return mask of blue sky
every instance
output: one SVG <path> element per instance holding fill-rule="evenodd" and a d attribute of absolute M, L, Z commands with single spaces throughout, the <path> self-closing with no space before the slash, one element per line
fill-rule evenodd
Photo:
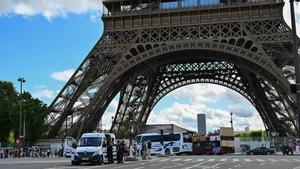
<path fill-rule="evenodd" d="M 99 0 L 72 0 L 74 1 L 64 0 L 41 1 L 33 0 L 0 0 L 0 80 L 12 81 L 19 91 L 19 85 L 16 80 L 20 76 L 26 79 L 24 89 L 49 104 L 63 86 L 68 78 L 79 65 L 94 45 L 101 35 L 103 30 L 103 26 L 100 17 L 101 4 Z M 240 119 L 235 123 L 238 130 L 243 130 L 244 126 L 249 126 L 253 129 L 258 129 L 263 127 L 259 115 L 250 103 L 234 91 L 215 85 L 199 84 L 181 88 L 169 94 L 158 103 L 148 120 L 149 123 L 174 123 L 195 130 L 196 128 L 196 113 L 206 113 L 208 120 L 208 130 L 212 131 L 222 126 L 229 126 L 230 111 L 236 112 L 235 117 Z M 104 126 L 108 128 L 111 122 L 110 117 L 114 115 L 114 112 L 117 105 L 117 98 L 111 104 L 103 118 Z M 285 6 L 285 16 L 289 15 Z M 299 16 L 299 7 L 297 7 L 298 13 Z"/>

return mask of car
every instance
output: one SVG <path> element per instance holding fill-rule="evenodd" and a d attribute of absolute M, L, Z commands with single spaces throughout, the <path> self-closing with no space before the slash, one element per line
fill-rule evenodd
<path fill-rule="evenodd" d="M 246 154 L 249 155 L 270 155 L 275 154 L 275 151 L 272 149 L 265 147 L 258 147 L 252 150 L 247 151 Z"/>

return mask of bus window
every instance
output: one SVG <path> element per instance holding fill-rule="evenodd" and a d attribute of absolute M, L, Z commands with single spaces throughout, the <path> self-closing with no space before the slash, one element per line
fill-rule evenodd
<path fill-rule="evenodd" d="M 180 134 L 174 134 L 173 137 L 173 141 L 179 141 L 180 139 Z"/>
<path fill-rule="evenodd" d="M 187 142 L 192 143 L 192 134 L 190 133 L 183 133 L 183 142 Z"/>

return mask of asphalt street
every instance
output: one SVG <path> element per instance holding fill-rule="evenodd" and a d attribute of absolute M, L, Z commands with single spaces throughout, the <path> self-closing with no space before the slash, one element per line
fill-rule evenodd
<path fill-rule="evenodd" d="M 143 160 L 127 162 L 120 164 L 105 165 L 97 166 L 86 164 L 79 166 L 73 166 L 70 164 L 70 160 L 66 159 L 12 159 L 0 160 L 0 169 L 99 169 L 165 169 L 240 169 L 300 169 L 300 156 L 280 156 L 275 156 L 181 156 L 159 157 L 154 157 L 150 160 Z"/>

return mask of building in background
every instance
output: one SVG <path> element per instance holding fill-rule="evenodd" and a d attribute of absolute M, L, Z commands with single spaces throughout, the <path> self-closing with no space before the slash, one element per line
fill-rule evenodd
<path fill-rule="evenodd" d="M 206 135 L 206 115 L 204 114 L 198 114 L 197 117 L 198 134 L 201 135 Z"/>
<path fill-rule="evenodd" d="M 247 125 L 244 129 L 244 130 L 246 133 L 250 132 L 250 127 L 248 126 Z"/>
<path fill-rule="evenodd" d="M 148 124 L 139 132 L 142 133 L 159 133 L 161 129 L 165 133 L 182 132 L 196 133 L 192 131 L 179 126 L 174 124 Z"/>

